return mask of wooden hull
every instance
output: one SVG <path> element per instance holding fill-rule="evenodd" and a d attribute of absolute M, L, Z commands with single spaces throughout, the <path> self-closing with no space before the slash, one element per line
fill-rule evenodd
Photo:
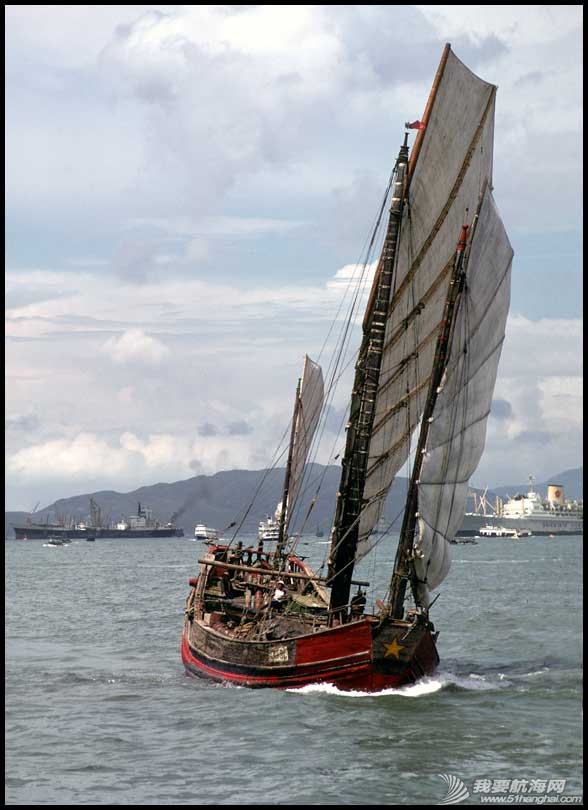
<path fill-rule="evenodd" d="M 433 635 L 428 627 L 422 623 L 387 620 L 381 623 L 374 617 L 369 616 L 354 622 L 285 640 L 254 642 L 231 639 L 197 619 L 186 620 L 182 636 L 181 655 L 188 674 L 252 688 L 297 688 L 316 683 L 330 683 L 343 690 L 374 691 L 406 685 L 434 672 L 439 661 Z"/>

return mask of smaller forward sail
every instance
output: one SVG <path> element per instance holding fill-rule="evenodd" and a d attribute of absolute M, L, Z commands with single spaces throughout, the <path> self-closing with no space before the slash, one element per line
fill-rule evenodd
<path fill-rule="evenodd" d="M 455 322 L 448 362 L 431 421 L 425 454 L 418 483 L 418 535 L 416 540 L 414 564 L 417 581 L 417 601 L 424 606 L 428 606 L 428 594 L 444 580 L 450 568 L 449 542 L 460 528 L 465 510 L 469 480 L 478 465 L 484 448 L 486 429 L 504 336 L 510 299 L 510 281 L 513 252 L 490 191 L 486 187 L 472 241 L 466 275 L 466 281 Z"/>
<path fill-rule="evenodd" d="M 305 466 L 317 427 L 324 402 L 324 386 L 322 368 L 305 354 L 302 376 L 299 389 L 297 406 L 295 410 L 291 454 L 290 475 L 288 489 L 285 523 L 286 531 L 294 508 L 296 500 L 300 492 Z"/>

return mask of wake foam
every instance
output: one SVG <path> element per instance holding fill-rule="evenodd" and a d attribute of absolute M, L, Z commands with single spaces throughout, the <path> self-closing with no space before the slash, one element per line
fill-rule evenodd
<path fill-rule="evenodd" d="M 386 696 L 393 696 L 407 698 L 417 698 L 427 696 L 448 688 L 466 691 L 488 691 L 506 688 L 511 685 L 502 673 L 496 678 L 491 678 L 475 673 L 471 673 L 465 677 L 449 672 L 440 672 L 433 676 L 424 678 L 413 684 L 396 688 L 388 688 L 375 692 L 342 690 L 330 683 L 311 684 L 300 688 L 287 689 L 288 692 L 302 694 L 322 694 L 335 695 L 352 698 L 370 698 Z"/>
<path fill-rule="evenodd" d="M 436 678 L 424 678 L 416 683 L 401 687 L 384 689 L 378 692 L 354 691 L 341 690 L 331 683 L 312 684 L 299 688 L 287 689 L 288 692 L 303 694 L 329 694 L 352 698 L 369 698 L 393 695 L 404 697 L 418 697 L 436 692 L 443 688 L 444 684 L 442 678 L 434 677 Z"/>

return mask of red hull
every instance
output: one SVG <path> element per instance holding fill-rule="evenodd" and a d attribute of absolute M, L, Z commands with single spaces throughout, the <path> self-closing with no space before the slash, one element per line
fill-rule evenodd
<path fill-rule="evenodd" d="M 191 632 L 189 623 L 183 630 L 181 648 L 182 659 L 188 674 L 252 688 L 297 688 L 316 683 L 331 683 L 343 690 L 374 691 L 406 685 L 434 672 L 439 660 L 433 637 L 428 629 L 422 628 L 411 646 L 394 648 L 397 628 L 387 628 L 394 634 L 384 633 L 382 639 L 378 638 L 380 628 L 375 622 L 367 619 L 289 641 L 285 644 L 275 643 L 273 648 L 283 650 L 284 665 L 249 665 L 240 660 L 238 647 L 236 653 L 227 648 L 222 657 L 190 644 L 187 637 Z M 385 652 L 386 648 L 397 649 L 401 652 L 395 655 Z M 406 624 L 400 628 L 406 636 Z M 217 652 L 219 647 L 217 637 L 215 641 Z"/>

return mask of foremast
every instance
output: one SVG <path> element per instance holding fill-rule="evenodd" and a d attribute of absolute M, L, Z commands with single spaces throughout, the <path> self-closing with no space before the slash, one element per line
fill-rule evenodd
<path fill-rule="evenodd" d="M 353 571 L 359 536 L 359 521 L 364 504 L 363 496 L 368 462 L 368 453 L 375 413 L 375 404 L 379 381 L 386 324 L 392 291 L 395 265 L 407 185 L 408 159 L 408 134 L 405 134 L 404 142 L 400 149 L 393 177 L 392 198 L 386 235 L 363 327 L 363 337 L 356 365 L 341 477 L 331 538 L 329 562 L 329 581 L 331 585 L 330 610 L 331 621 L 344 619 L 349 603 Z"/>
<path fill-rule="evenodd" d="M 418 486 L 431 422 L 447 365 L 451 343 L 451 338 L 460 296 L 465 284 L 466 254 L 469 226 L 464 223 L 460 236 L 456 252 L 439 334 L 437 340 L 432 373 L 427 398 L 424 409 L 414 463 L 408 490 L 404 514 L 389 592 L 388 609 L 392 617 L 401 619 L 404 615 L 404 602 L 409 581 L 417 606 L 417 576 L 412 564 L 414 540 L 418 516 Z"/>
<path fill-rule="evenodd" d="M 296 429 L 298 417 L 301 405 L 300 401 L 301 397 L 301 385 L 302 381 L 299 377 L 296 392 L 288 455 L 285 474 L 284 483 L 279 520 L 279 530 L 276 554 L 278 564 L 284 553 L 285 544 L 287 539 L 286 534 L 287 520 L 289 516 L 287 515 L 291 475 L 294 445 L 296 434 Z"/>

